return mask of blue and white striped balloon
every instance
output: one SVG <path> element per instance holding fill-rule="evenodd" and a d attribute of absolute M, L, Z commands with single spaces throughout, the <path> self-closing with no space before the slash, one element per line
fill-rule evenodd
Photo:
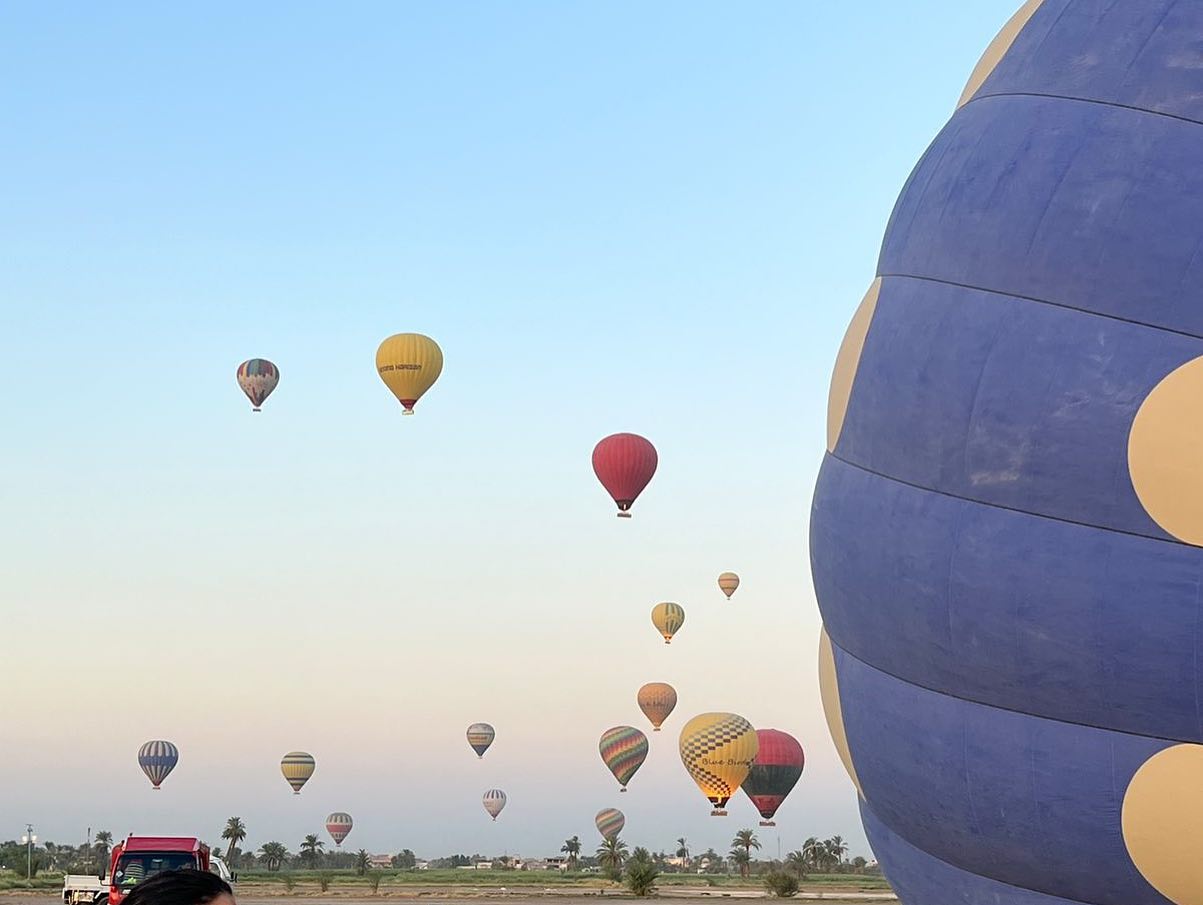
<path fill-rule="evenodd" d="M 167 741 L 161 740 L 153 740 L 146 743 L 140 748 L 138 758 L 139 765 L 152 783 L 155 790 L 159 789 L 162 782 L 172 771 L 178 763 L 179 753 L 175 745 Z"/>
<path fill-rule="evenodd" d="M 505 793 L 498 789 L 493 789 L 484 793 L 482 801 L 484 808 L 495 821 L 506 804 L 507 800 Z"/>

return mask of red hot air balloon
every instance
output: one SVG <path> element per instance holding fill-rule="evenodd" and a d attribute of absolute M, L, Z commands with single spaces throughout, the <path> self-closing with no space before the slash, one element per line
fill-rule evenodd
<path fill-rule="evenodd" d="M 593 468 L 599 480 L 617 504 L 619 517 L 629 518 L 631 505 L 650 481 L 656 471 L 658 458 L 655 448 L 648 440 L 638 435 L 629 433 L 617 433 L 602 439 L 595 447 L 592 457 Z"/>
<path fill-rule="evenodd" d="M 802 774 L 804 766 L 804 752 L 799 742 L 789 734 L 775 729 L 757 730 L 758 751 L 748 775 L 742 784 L 742 788 L 762 816 L 761 826 L 774 826 L 773 817 Z"/>

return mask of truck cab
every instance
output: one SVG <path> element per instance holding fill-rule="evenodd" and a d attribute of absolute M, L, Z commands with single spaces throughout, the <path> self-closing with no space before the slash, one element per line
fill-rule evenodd
<path fill-rule="evenodd" d="M 207 871 L 211 869 L 210 850 L 196 837 L 131 836 L 113 848 L 109 870 L 108 905 L 119 905 L 138 883 L 161 871 L 187 868 Z"/>

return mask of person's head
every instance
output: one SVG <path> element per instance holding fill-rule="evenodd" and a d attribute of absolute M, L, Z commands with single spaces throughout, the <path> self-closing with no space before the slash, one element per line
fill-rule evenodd
<path fill-rule="evenodd" d="M 161 871 L 136 885 L 124 901 L 124 905 L 235 905 L 231 887 L 218 876 L 208 871 L 192 869 Z"/>

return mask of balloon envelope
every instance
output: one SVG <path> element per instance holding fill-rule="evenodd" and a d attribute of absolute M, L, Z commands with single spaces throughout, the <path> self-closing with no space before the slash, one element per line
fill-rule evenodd
<path fill-rule="evenodd" d="M 727 571 L 720 574 L 718 578 L 718 586 L 729 600 L 734 594 L 740 583 L 739 577 L 736 573 Z"/>
<path fill-rule="evenodd" d="M 348 836 L 353 827 L 353 821 L 350 815 L 344 812 L 333 812 L 326 819 L 326 827 L 328 832 L 337 845 L 335 846 L 341 846 L 342 841 Z"/>
<path fill-rule="evenodd" d="M 617 837 L 625 826 L 625 817 L 622 811 L 612 808 L 607 808 L 598 812 L 595 818 L 595 824 L 602 837 L 606 839 Z"/>
<path fill-rule="evenodd" d="M 470 725 L 467 730 L 467 740 L 471 748 L 482 758 L 495 739 L 495 730 L 490 724 L 479 722 Z"/>
<path fill-rule="evenodd" d="M 803 749 L 797 740 L 787 733 L 773 729 L 757 730 L 758 752 L 742 787 L 765 821 L 771 821 L 781 804 L 796 784 L 802 774 L 805 760 Z"/>
<path fill-rule="evenodd" d="M 485 810 L 489 813 L 493 820 L 495 821 L 506 805 L 507 801 L 507 797 L 503 791 L 498 789 L 492 789 L 485 792 L 481 799 Z"/>
<path fill-rule="evenodd" d="M 285 755 L 281 762 L 281 770 L 284 777 L 292 788 L 295 794 L 300 794 L 301 789 L 315 772 L 315 759 L 307 752 L 293 751 Z"/>
<path fill-rule="evenodd" d="M 662 602 L 653 607 L 651 614 L 652 623 L 664 638 L 666 644 L 670 643 L 673 636 L 682 627 L 685 620 L 685 613 L 683 607 L 673 602 Z"/>
<path fill-rule="evenodd" d="M 141 746 L 138 756 L 138 762 L 143 771 L 150 780 L 154 789 L 158 790 L 161 784 L 177 765 L 179 757 L 179 752 L 175 745 L 170 742 L 162 740 L 151 740 Z"/>
<path fill-rule="evenodd" d="M 660 731 L 662 724 L 674 710 L 677 703 L 677 695 L 675 689 L 667 683 L 655 682 L 643 685 L 637 692 L 637 703 L 641 710 L 653 725 L 655 731 Z"/>
<path fill-rule="evenodd" d="M 698 786 L 715 807 L 714 815 L 722 815 L 726 812 L 721 810 L 744 781 L 758 752 L 757 733 L 744 717 L 729 713 L 717 712 L 702 714 L 691 719 L 682 729 L 679 741 L 680 756 L 685 768 Z"/>
<path fill-rule="evenodd" d="M 277 367 L 271 361 L 256 358 L 245 361 L 237 369 L 236 376 L 238 384 L 253 405 L 253 411 L 258 411 L 266 399 L 278 385 L 280 375 Z"/>
<path fill-rule="evenodd" d="M 443 366 L 442 350 L 432 338 L 420 334 L 402 333 L 387 338 L 379 346 L 376 357 L 376 366 L 381 379 L 404 407 L 404 414 L 412 414 L 417 401 L 425 394 L 440 376 Z"/>
<path fill-rule="evenodd" d="M 595 447 L 592 457 L 593 468 L 599 480 L 618 506 L 620 517 L 628 517 L 632 504 L 651 480 L 657 468 L 658 458 L 655 448 L 649 441 L 639 435 L 628 433 L 617 433 L 602 439 Z"/>
<path fill-rule="evenodd" d="M 633 727 L 619 726 L 607 730 L 602 736 L 599 742 L 599 751 L 605 764 L 619 782 L 622 791 L 626 791 L 626 786 L 646 759 L 649 747 L 648 740 L 643 732 Z"/>

